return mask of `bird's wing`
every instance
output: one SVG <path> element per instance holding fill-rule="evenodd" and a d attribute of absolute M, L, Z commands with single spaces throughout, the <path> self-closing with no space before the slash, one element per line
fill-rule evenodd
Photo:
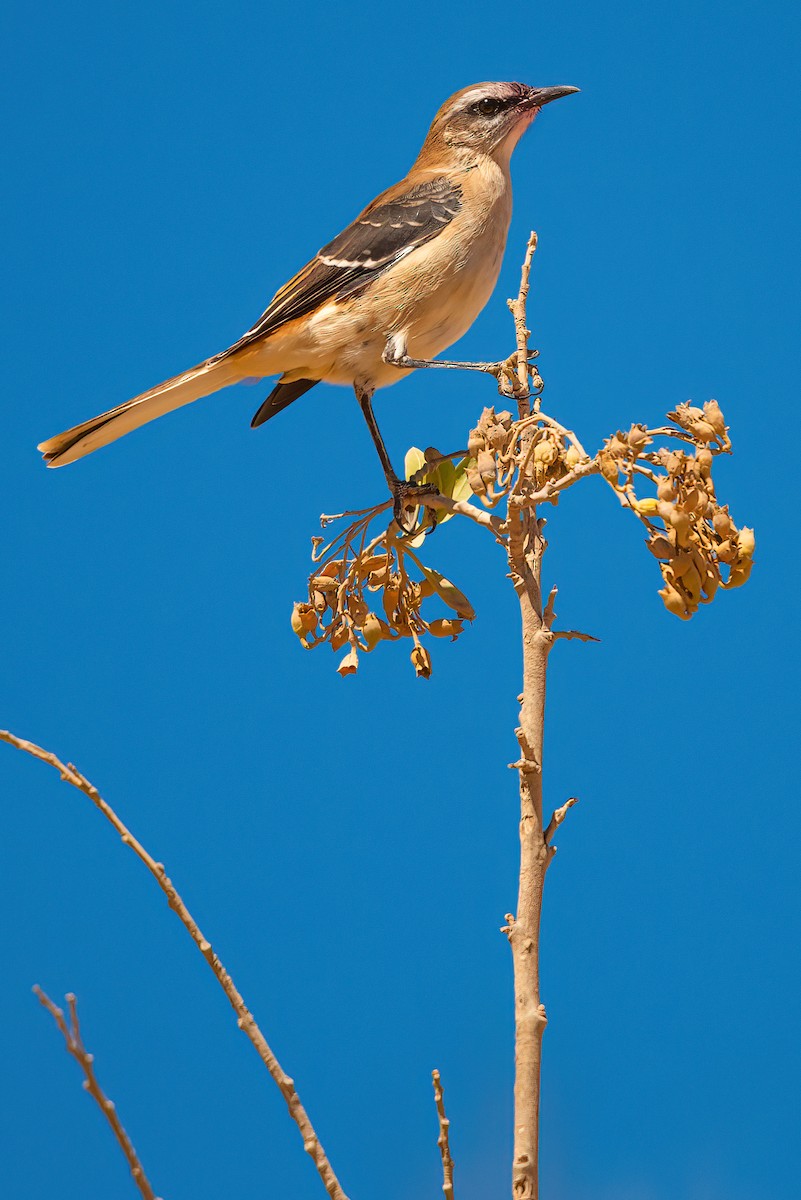
<path fill-rule="evenodd" d="M 273 333 L 287 322 L 310 313 L 328 301 L 352 295 L 407 254 L 440 234 L 462 208 L 461 187 L 446 176 L 439 176 L 411 186 L 406 183 L 397 185 L 378 197 L 341 233 L 329 243 L 292 279 L 277 293 L 260 319 L 232 346 L 217 357 L 221 359 Z"/>

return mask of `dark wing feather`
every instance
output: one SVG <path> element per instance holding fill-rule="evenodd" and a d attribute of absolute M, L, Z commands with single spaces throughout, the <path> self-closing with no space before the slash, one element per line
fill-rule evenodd
<path fill-rule="evenodd" d="M 256 428 L 284 409 L 317 384 L 318 380 L 299 379 L 288 383 L 278 382 L 270 394 L 257 411 L 251 422 L 251 427 Z"/>
<path fill-rule="evenodd" d="M 279 291 L 257 323 L 237 342 L 217 357 L 223 358 L 251 343 L 271 334 L 287 322 L 310 313 L 326 302 L 352 295 L 406 254 L 436 237 L 459 212 L 462 206 L 460 186 L 442 175 L 395 194 L 394 188 L 375 199 L 358 218 L 319 252 L 316 257 Z"/>

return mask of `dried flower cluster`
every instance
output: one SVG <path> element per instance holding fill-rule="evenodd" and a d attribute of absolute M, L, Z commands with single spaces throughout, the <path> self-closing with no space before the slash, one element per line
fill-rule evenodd
<path fill-rule="evenodd" d="M 719 587 L 734 588 L 746 582 L 751 570 L 755 546 L 754 529 L 736 527 L 727 508 L 718 502 L 711 473 L 714 456 L 731 450 L 727 427 L 719 405 L 713 399 L 700 408 L 684 403 L 668 416 L 676 427 L 651 430 L 636 424 L 625 434 L 619 432 L 607 441 L 597 457 L 600 472 L 648 529 L 648 549 L 659 559 L 664 586 L 659 593 L 669 612 L 688 620 L 702 603 L 710 603 Z M 674 439 L 685 445 L 651 448 L 655 436 Z M 636 484 L 649 483 L 656 488 L 656 495 L 638 496 Z"/>
<path fill-rule="evenodd" d="M 582 460 L 589 460 L 573 435 L 544 414 L 537 413 L 515 421 L 507 410 L 496 414 L 494 408 L 485 408 L 475 428 L 471 430 L 468 442 L 468 458 L 465 465 L 466 476 L 473 494 L 487 507 L 493 507 L 512 491 L 530 495 L 568 476 Z"/>
<path fill-rule="evenodd" d="M 328 546 L 321 549 L 319 538 L 312 558 L 320 564 L 309 580 L 309 601 L 295 604 L 292 615 L 292 627 L 306 649 L 327 642 L 335 651 L 348 647 L 337 669 L 342 676 L 357 672 L 359 651 L 370 652 L 383 640 L 412 639 L 411 661 L 418 676 L 428 678 L 431 673 L 431 656 L 421 640 L 424 635 L 455 639 L 462 632 L 465 620 L 474 620 L 475 612 L 464 594 L 440 573 L 422 563 L 412 548 L 418 538 L 403 538 L 393 520 L 383 533 L 366 543 L 366 533 L 377 510 L 367 510 Z M 445 615 L 426 618 L 421 610 L 424 601 L 436 597 L 446 605 Z"/>
<path fill-rule="evenodd" d="M 314 561 L 319 564 L 309 581 L 309 601 L 295 605 L 291 624 L 306 649 L 327 641 L 334 650 L 347 650 L 337 669 L 343 676 L 356 671 L 359 651 L 371 651 L 382 640 L 412 639 L 411 659 L 418 676 L 429 677 L 432 658 L 421 640 L 425 634 L 455 638 L 475 615 L 467 598 L 437 571 L 423 564 L 416 552 L 436 525 L 461 514 L 490 529 L 496 541 L 508 549 L 512 507 L 534 509 L 543 502 L 557 503 L 562 492 L 588 474 L 600 474 L 614 489 L 622 504 L 643 522 L 648 532 L 647 546 L 659 561 L 664 584 L 659 594 L 670 612 L 687 620 L 721 588 L 734 588 L 748 580 L 755 546 L 753 529 L 736 527 L 726 507 L 718 502 L 711 474 L 714 457 L 732 448 L 719 404 L 711 400 L 701 408 L 684 403 L 667 416 L 672 425 L 655 428 L 637 424 L 608 438 L 593 459 L 573 434 L 539 409 L 514 420 L 510 412 L 486 408 L 469 436 L 467 450 L 448 455 L 412 448 L 406 456 L 406 475 L 412 482 L 432 484 L 439 493 L 431 508 L 419 508 L 412 532 L 401 531 L 391 517 L 385 530 L 368 540 L 369 525 L 391 508 L 389 502 L 359 513 L 341 515 L 357 518 L 332 542 L 321 550 L 322 539 L 315 539 Z M 439 615 L 430 620 L 420 611 L 424 600 L 438 596 L 453 615 Z M 507 499 L 507 515 L 490 517 L 472 502 L 474 497 L 488 510 Z"/>

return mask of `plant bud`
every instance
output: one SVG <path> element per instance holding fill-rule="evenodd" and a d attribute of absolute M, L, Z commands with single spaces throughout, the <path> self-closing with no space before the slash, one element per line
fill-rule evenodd
<path fill-rule="evenodd" d="M 568 469 L 572 470 L 580 461 L 580 455 L 576 447 L 571 445 L 567 449 L 564 454 L 564 461 Z"/>
<path fill-rule="evenodd" d="M 633 506 L 640 515 L 646 517 L 658 516 L 660 504 L 655 497 L 647 497 L 633 502 Z"/>

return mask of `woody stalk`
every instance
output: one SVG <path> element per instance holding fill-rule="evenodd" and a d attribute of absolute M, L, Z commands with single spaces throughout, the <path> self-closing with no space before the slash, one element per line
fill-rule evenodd
<path fill-rule="evenodd" d="M 409 639 L 415 674 L 426 679 L 431 673 L 430 637 L 457 639 L 476 614 L 464 593 L 419 556 L 428 532 L 456 515 L 470 520 L 498 543 L 520 606 L 523 661 L 516 757 L 520 804 L 520 867 L 516 913 L 508 913 L 503 928 L 511 948 L 514 982 L 515 1050 L 513 1200 L 538 1200 L 540 1076 L 543 1035 L 547 1021 L 540 991 L 539 934 L 545 876 L 556 850 L 551 840 L 577 798 L 567 798 L 544 822 L 543 745 L 547 668 L 551 650 L 559 639 L 597 640 L 585 633 L 555 628 L 555 588 L 544 594 L 541 571 L 545 549 L 543 505 L 556 506 L 563 491 L 596 474 L 610 486 L 621 505 L 645 526 L 647 547 L 658 562 L 663 584 L 659 594 L 669 612 L 686 621 L 720 589 L 737 587 L 748 579 L 754 554 L 754 530 L 737 527 L 715 492 L 711 471 L 715 457 L 732 449 L 723 415 L 715 400 L 698 407 L 685 402 L 668 415 L 669 424 L 651 428 L 639 423 L 611 435 L 594 455 L 588 454 L 574 433 L 542 410 L 543 381 L 537 368 L 538 353 L 529 349 L 526 307 L 536 235 L 530 235 L 517 298 L 508 302 L 514 320 L 516 349 L 506 361 L 471 365 L 495 377 L 500 395 L 517 413 L 485 408 L 463 451 L 451 454 L 411 449 L 406 457 L 407 478 L 435 489 L 422 506 L 404 514 L 404 529 L 393 519 L 375 534 L 375 524 L 390 515 L 390 502 L 365 510 L 321 518 L 324 528 L 335 522 L 339 531 L 327 544 L 315 537 L 308 599 L 295 605 L 291 624 L 305 649 L 326 643 L 343 654 L 337 669 L 344 677 L 357 671 L 361 654 L 373 652 L 381 643 Z M 453 1196 L 453 1164 L 449 1154 L 448 1194 Z"/>

